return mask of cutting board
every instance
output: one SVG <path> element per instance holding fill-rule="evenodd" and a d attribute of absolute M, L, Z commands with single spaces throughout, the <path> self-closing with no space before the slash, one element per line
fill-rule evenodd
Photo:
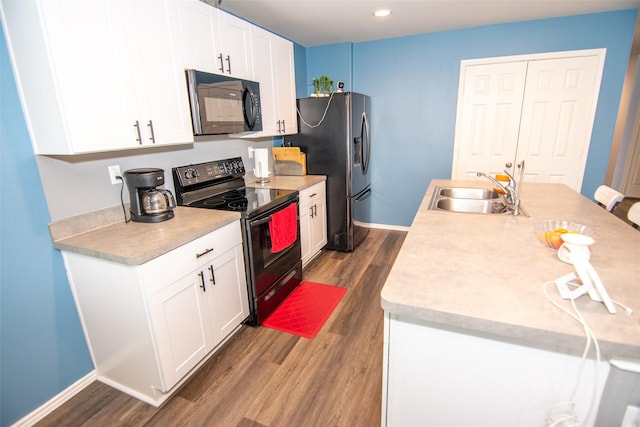
<path fill-rule="evenodd" d="M 300 147 L 273 147 L 272 152 L 274 160 L 275 175 L 306 175 L 306 155 L 300 151 Z"/>

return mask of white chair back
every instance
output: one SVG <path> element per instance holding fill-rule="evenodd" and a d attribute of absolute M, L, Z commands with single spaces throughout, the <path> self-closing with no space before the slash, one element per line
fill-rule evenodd
<path fill-rule="evenodd" d="M 628 220 L 632 222 L 635 228 L 639 228 L 640 226 L 640 202 L 637 202 L 632 205 L 630 209 L 628 210 L 627 215 Z"/>
<path fill-rule="evenodd" d="M 624 198 L 624 194 L 623 194 L 612 188 L 605 185 L 600 185 L 597 189 L 594 196 L 595 200 L 608 211 L 612 212 L 615 208 Z"/>

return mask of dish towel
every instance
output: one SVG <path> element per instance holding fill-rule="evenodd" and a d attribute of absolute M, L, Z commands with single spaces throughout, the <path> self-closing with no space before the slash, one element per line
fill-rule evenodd
<path fill-rule="evenodd" d="M 293 203 L 288 206 L 288 207 L 277 212 L 272 215 L 269 224 L 272 245 L 271 252 L 276 253 L 282 251 L 294 243 L 297 238 L 297 205 Z"/>

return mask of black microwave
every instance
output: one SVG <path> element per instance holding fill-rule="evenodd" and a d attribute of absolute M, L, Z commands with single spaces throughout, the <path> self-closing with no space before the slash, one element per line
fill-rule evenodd
<path fill-rule="evenodd" d="M 259 83 L 227 76 L 204 72 L 190 69 L 186 71 L 191 113 L 194 135 L 215 135 L 262 131 L 262 124 Z"/>

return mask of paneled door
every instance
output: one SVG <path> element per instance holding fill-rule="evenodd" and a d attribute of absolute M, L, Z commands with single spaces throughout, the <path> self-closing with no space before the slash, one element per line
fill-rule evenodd
<path fill-rule="evenodd" d="M 509 60 L 494 57 L 495 62 L 474 63 L 464 60 L 462 66 L 452 178 L 457 179 L 475 177 L 477 171 L 497 173 L 503 170 L 507 162 L 515 164 L 522 160 L 526 161 L 525 180 L 533 182 L 561 182 L 580 192 L 585 168 L 604 61 L 604 49 L 519 57 Z"/>

